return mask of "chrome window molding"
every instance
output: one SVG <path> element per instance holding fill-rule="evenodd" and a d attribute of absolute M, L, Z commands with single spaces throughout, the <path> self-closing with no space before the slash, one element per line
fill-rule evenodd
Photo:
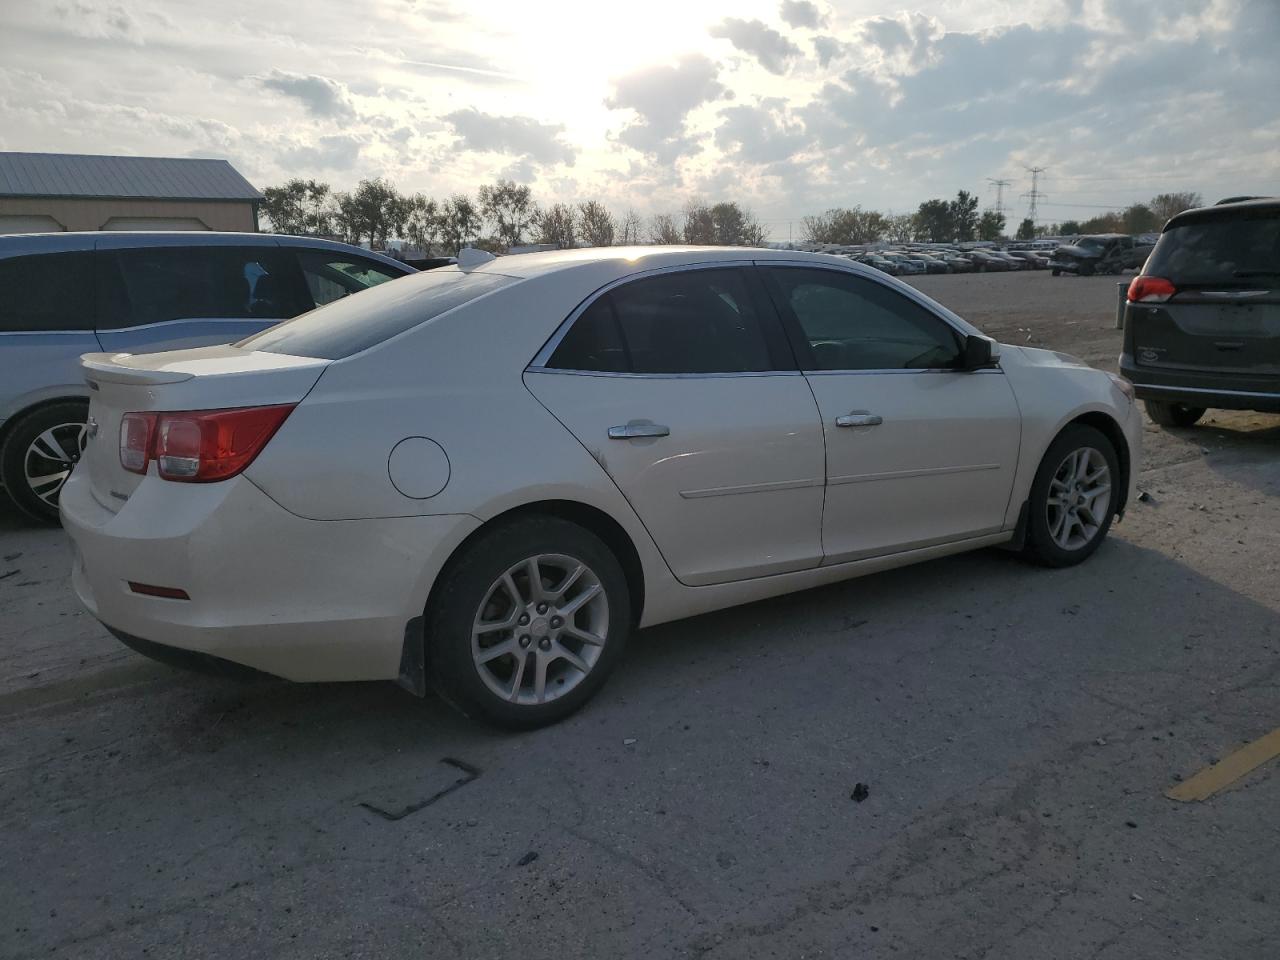
<path fill-rule="evenodd" d="M 681 373 L 640 373 L 609 371 L 574 370 L 532 365 L 526 368 L 526 373 L 577 376 L 640 379 L 690 379 L 801 376 L 801 372 L 797 370 L 750 371 L 729 372 Z"/>
<path fill-rule="evenodd" d="M 76 336 L 92 336 L 96 331 L 92 328 L 84 328 L 86 329 L 68 330 L 64 329 L 60 330 L 0 330 L 0 336 L 38 336 L 53 335 Z"/>

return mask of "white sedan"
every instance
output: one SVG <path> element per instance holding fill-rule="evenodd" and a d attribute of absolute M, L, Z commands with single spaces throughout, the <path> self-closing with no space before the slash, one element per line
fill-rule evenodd
<path fill-rule="evenodd" d="M 1140 457 L 1141 423 L 1128 383 L 1059 353 L 994 343 L 943 306 L 882 273 L 840 257 L 767 250 L 651 247 L 578 250 L 507 257 L 426 272 L 336 302 L 233 345 L 146 355 L 85 355 L 91 397 L 88 450 L 61 494 L 62 519 L 77 547 L 72 580 L 83 603 L 126 644 L 158 658 L 225 668 L 236 665 L 299 681 L 394 679 L 420 695 L 431 685 L 466 713 L 509 726 L 531 727 L 567 716 L 600 689 L 633 629 L 950 554 L 1003 543 L 1050 567 L 1079 563 L 1095 550 L 1131 495 Z"/>

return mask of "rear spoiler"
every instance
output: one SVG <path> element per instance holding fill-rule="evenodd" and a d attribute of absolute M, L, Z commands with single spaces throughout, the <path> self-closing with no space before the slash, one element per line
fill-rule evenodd
<path fill-rule="evenodd" d="M 91 381 L 141 385 L 156 385 L 182 382 L 194 378 L 192 372 L 149 368 L 130 364 L 129 360 L 134 359 L 134 355 L 126 353 L 89 353 L 81 356 L 81 365 L 87 380 Z"/>

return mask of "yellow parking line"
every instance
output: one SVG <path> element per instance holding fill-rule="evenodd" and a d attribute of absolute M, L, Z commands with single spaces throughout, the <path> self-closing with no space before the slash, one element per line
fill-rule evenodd
<path fill-rule="evenodd" d="M 1184 802 L 1203 801 L 1266 762 L 1280 755 L 1280 728 L 1246 745 L 1212 766 L 1206 768 L 1189 779 L 1170 788 L 1165 795 L 1172 799 Z"/>

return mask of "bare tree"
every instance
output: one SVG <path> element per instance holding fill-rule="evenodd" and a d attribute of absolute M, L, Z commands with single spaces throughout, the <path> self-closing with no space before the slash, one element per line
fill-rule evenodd
<path fill-rule="evenodd" d="M 917 232 L 917 221 L 915 216 L 911 214 L 889 215 L 886 220 L 885 238 L 891 242 L 899 243 L 914 240 Z"/>
<path fill-rule="evenodd" d="M 577 226 L 574 208 L 569 204 L 557 203 L 538 212 L 533 223 L 537 243 L 550 244 L 562 249 L 575 247 L 576 241 L 576 230 Z"/>
<path fill-rule="evenodd" d="M 635 245 L 643 242 L 641 233 L 643 225 L 642 217 L 632 208 L 628 208 L 619 223 L 618 236 L 619 243 L 626 245 Z"/>
<path fill-rule="evenodd" d="M 1149 206 L 1161 226 L 1170 218 L 1184 210 L 1202 206 L 1203 202 L 1201 194 L 1193 192 L 1177 192 L 1160 194 L 1153 198 Z"/>
<path fill-rule="evenodd" d="M 525 231 L 530 227 L 537 211 L 530 188 L 526 185 L 518 185 L 510 180 L 499 180 L 496 184 L 479 187 L 478 206 L 482 215 L 493 223 L 494 236 L 500 246 L 507 248 L 523 243 Z"/>
<path fill-rule="evenodd" d="M 675 218 L 670 214 L 657 214 L 652 217 L 649 232 L 649 239 L 651 243 L 669 245 L 681 243 L 681 235 L 675 223 Z"/>
<path fill-rule="evenodd" d="M 578 224 L 581 235 L 586 245 L 592 247 L 610 246 L 614 243 L 615 223 L 612 215 L 599 201 L 591 200 L 578 204 Z"/>

